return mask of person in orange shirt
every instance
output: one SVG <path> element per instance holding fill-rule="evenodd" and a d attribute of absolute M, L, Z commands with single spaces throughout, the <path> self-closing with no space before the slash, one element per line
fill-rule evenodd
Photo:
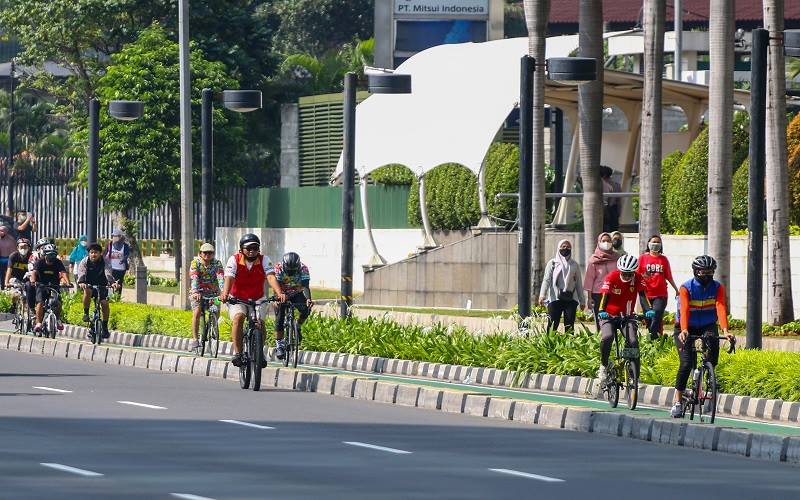
<path fill-rule="evenodd" d="M 692 264 L 694 277 L 681 285 L 679 292 L 679 319 L 680 331 L 675 334 L 675 345 L 678 350 L 680 362 L 675 383 L 676 392 L 674 404 L 670 414 L 677 419 L 683 416 L 681 398 L 686 388 L 689 376 L 695 364 L 695 349 L 691 337 L 708 337 L 709 361 L 716 367 L 719 357 L 718 323 L 726 337 L 732 340 L 733 336 L 729 334 L 728 327 L 725 287 L 713 278 L 717 265 L 715 259 L 707 255 L 702 255 L 695 258 Z"/>

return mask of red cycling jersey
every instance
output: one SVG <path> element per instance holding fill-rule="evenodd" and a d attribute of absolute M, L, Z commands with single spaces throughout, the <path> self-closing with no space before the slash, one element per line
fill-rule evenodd
<path fill-rule="evenodd" d="M 636 298 L 641 292 L 645 291 L 645 286 L 643 278 L 639 273 L 634 273 L 633 279 L 627 282 L 621 279 L 619 270 L 614 270 L 607 275 L 601 288 L 601 292 L 602 296 L 599 311 L 606 311 L 610 316 L 628 315 L 633 314 L 636 303 Z"/>

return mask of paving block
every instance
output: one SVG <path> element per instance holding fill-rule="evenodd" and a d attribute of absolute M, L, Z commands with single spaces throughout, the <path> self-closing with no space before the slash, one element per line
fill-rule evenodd
<path fill-rule="evenodd" d="M 79 354 L 79 359 L 87 361 L 91 361 L 94 354 L 95 349 L 97 349 L 97 345 L 84 344 Z"/>
<path fill-rule="evenodd" d="M 123 349 L 119 364 L 123 366 L 127 366 L 132 367 L 134 366 L 136 351 L 131 349 Z"/>
<path fill-rule="evenodd" d="M 19 341 L 19 343 L 16 350 L 22 352 L 31 352 L 31 345 L 35 337 L 29 336 L 22 336 Z"/>
<path fill-rule="evenodd" d="M 44 343 L 44 339 L 40 338 L 32 338 L 32 340 L 30 346 L 30 352 L 33 353 L 38 354 L 42 354 L 43 350 Z"/>
<path fill-rule="evenodd" d="M 396 403 L 399 384 L 387 382 L 382 382 L 378 381 L 376 385 L 375 390 L 374 400 L 380 402 L 393 404 Z"/>
<path fill-rule="evenodd" d="M 618 436 L 620 435 L 623 414 L 605 411 L 597 411 L 593 413 L 592 422 L 592 432 L 597 433 Z"/>
<path fill-rule="evenodd" d="M 150 354 L 150 352 L 142 350 L 135 351 L 134 366 L 141 368 L 147 368 Z"/>
<path fill-rule="evenodd" d="M 122 348 L 109 347 L 108 352 L 105 363 L 108 364 L 118 365 L 121 364 L 121 360 L 123 352 Z"/>
<path fill-rule="evenodd" d="M 334 389 L 336 384 L 337 376 L 328 374 L 318 374 L 316 381 L 316 385 L 315 389 L 318 393 L 331 395 L 334 394 Z"/>
<path fill-rule="evenodd" d="M 418 366 L 417 372 L 415 375 L 426 377 L 430 376 L 431 372 L 432 363 L 428 362 L 421 362 Z"/>
<path fill-rule="evenodd" d="M 4 349 L 8 349 L 8 346 L 11 335 L 7 334 L 4 334 L 0 333 L 0 348 Z"/>
<path fill-rule="evenodd" d="M 314 372 L 304 371 L 299 371 L 296 379 L 295 390 L 299 391 L 308 392 L 312 392 L 315 390 L 318 374 Z"/>
<path fill-rule="evenodd" d="M 489 402 L 486 417 L 508 420 L 512 421 L 515 409 L 515 401 L 511 399 L 499 397 L 492 397 Z"/>
<path fill-rule="evenodd" d="M 780 417 L 781 408 L 783 404 L 782 400 L 769 399 L 771 400 L 767 400 L 764 410 L 764 418 L 771 420 L 778 420 Z"/>
<path fill-rule="evenodd" d="M 650 441 L 654 419 L 646 417 L 637 417 L 629 415 L 623 415 L 623 419 L 621 436 L 648 441 Z"/>
<path fill-rule="evenodd" d="M 420 387 L 406 384 L 398 384 L 398 387 L 396 397 L 396 404 L 405 406 L 416 407 L 420 393 Z"/>
<path fill-rule="evenodd" d="M 279 369 L 277 376 L 277 387 L 284 389 L 294 390 L 296 384 L 298 371 L 291 369 Z M 262 370 L 262 382 L 264 379 L 264 373 Z"/>
<path fill-rule="evenodd" d="M 734 396 L 732 409 L 731 410 L 731 414 L 737 416 L 746 416 L 748 406 L 749 406 L 750 397 L 744 396 Z"/>
<path fill-rule="evenodd" d="M 178 359 L 176 373 L 191 374 L 194 361 L 195 358 L 192 356 L 179 356 Z"/>
<path fill-rule="evenodd" d="M 357 399 L 368 400 L 374 400 L 377 383 L 377 381 L 372 379 L 357 379 L 355 385 L 353 397 Z"/>
<path fill-rule="evenodd" d="M 756 458 L 776 462 L 785 461 L 789 437 L 777 435 L 760 433 L 753 433 L 752 438 L 749 455 L 752 458 Z"/>
<path fill-rule="evenodd" d="M 210 363 L 209 374 L 210 377 L 224 379 L 225 377 L 225 372 L 229 364 L 227 361 L 219 359 L 212 359 Z M 152 362 L 152 355 L 151 360 Z M 262 376 L 263 379 L 263 373 Z"/>
<path fill-rule="evenodd" d="M 357 379 L 352 377 L 341 376 L 337 376 L 336 382 L 334 388 L 334 396 L 352 398 L 354 394 L 355 385 Z"/>
<path fill-rule="evenodd" d="M 175 372 L 177 371 L 177 366 L 180 355 L 172 353 L 164 353 L 162 361 L 161 366 L 162 371 Z"/>
<path fill-rule="evenodd" d="M 486 395 L 476 394 L 468 394 L 465 401 L 463 413 L 474 416 L 486 417 L 488 413 L 489 405 L 492 398 Z"/>
<path fill-rule="evenodd" d="M 567 408 L 562 406 L 549 405 L 543 404 L 539 412 L 539 415 L 536 423 L 539 425 L 543 425 L 547 427 L 558 428 L 563 428 L 567 410 Z"/>
<path fill-rule="evenodd" d="M 417 406 L 422 408 L 438 410 L 442 408 L 442 402 L 445 391 L 431 387 L 421 387 L 418 397 Z"/>
<path fill-rule="evenodd" d="M 58 342 L 57 340 L 51 339 L 44 339 L 43 346 L 43 354 L 49 356 L 54 356 L 55 352 L 55 348 Z M 0 348 L 2 345 L 2 339 L 0 339 Z"/>
<path fill-rule="evenodd" d="M 790 402 L 784 402 L 781 408 L 780 420 L 784 422 L 797 422 L 800 417 L 800 403 L 796 402 L 788 403 Z"/>
<path fill-rule="evenodd" d="M 440 410 L 447 412 L 454 413 L 463 413 L 466 400 L 467 393 L 459 391 L 454 391 L 444 390 Z"/>
<path fill-rule="evenodd" d="M 554 390 L 556 381 L 558 377 L 557 375 L 549 374 L 543 374 L 540 383 L 539 389 L 551 391 Z"/>
<path fill-rule="evenodd" d="M 587 408 L 568 407 L 563 422 L 563 428 L 569 430 L 584 432 L 591 432 L 593 417 L 595 411 Z"/>
<path fill-rule="evenodd" d="M 162 364 L 164 356 L 164 353 L 158 352 L 150 352 L 150 355 L 148 359 L 147 368 L 153 370 L 162 370 Z"/>
<path fill-rule="evenodd" d="M 655 419 L 653 423 L 651 437 L 651 441 L 654 442 L 679 446 L 683 444 L 687 424 L 678 420 Z"/>
<path fill-rule="evenodd" d="M 202 376 L 208 376 L 210 368 L 210 364 L 211 360 L 207 358 L 195 358 L 194 362 L 192 366 L 192 374 Z"/>
<path fill-rule="evenodd" d="M 67 359 L 80 359 L 80 355 L 81 351 L 85 346 L 82 344 L 72 343 L 67 353 Z"/>
<path fill-rule="evenodd" d="M 531 401 L 525 401 L 515 400 L 514 410 L 512 420 L 533 424 L 536 423 L 539 417 L 539 413 L 542 405 L 539 403 Z"/>
<path fill-rule="evenodd" d="M 54 356 L 61 358 L 66 358 L 67 356 L 70 343 L 66 341 L 58 341 L 54 350 Z"/>
<path fill-rule="evenodd" d="M 786 443 L 785 462 L 796 465 L 800 465 L 800 437 L 790 437 Z"/>
<path fill-rule="evenodd" d="M 753 435 L 754 433 L 726 428 L 721 428 L 719 436 L 716 450 L 727 453 L 736 454 L 744 456 L 748 456 L 750 452 L 750 447 Z"/>
<path fill-rule="evenodd" d="M 684 436 L 683 446 L 688 447 L 707 450 L 715 450 L 718 442 L 720 427 L 702 424 L 687 423 Z"/>

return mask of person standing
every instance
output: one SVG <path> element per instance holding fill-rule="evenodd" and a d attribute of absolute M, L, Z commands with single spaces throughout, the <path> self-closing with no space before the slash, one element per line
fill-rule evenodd
<path fill-rule="evenodd" d="M 16 215 L 17 229 L 17 238 L 25 238 L 32 242 L 33 240 L 32 235 L 37 229 L 36 219 L 31 212 L 23 211 L 19 211 Z"/>
<path fill-rule="evenodd" d="M 115 282 L 120 284 L 119 291 L 123 283 L 123 279 L 129 267 L 130 246 L 124 240 L 122 230 L 116 229 L 111 232 L 111 241 L 106 248 L 103 257 L 109 261 L 111 265 L 112 273 Z"/>
<path fill-rule="evenodd" d="M 604 196 L 603 204 L 604 208 L 604 215 L 603 219 L 604 231 L 610 232 L 615 231 L 619 228 L 620 198 L 616 197 L 610 197 Z M 621 185 L 612 179 L 613 171 L 609 166 L 601 166 L 600 168 L 603 193 L 617 193 L 621 192 Z"/>
<path fill-rule="evenodd" d="M 9 258 L 13 253 L 17 251 L 17 246 L 16 241 L 10 233 L 10 228 L 4 225 L 0 227 L 0 288 L 5 288 L 7 284 L 5 280 L 9 262 Z"/>
<path fill-rule="evenodd" d="M 620 256 L 613 251 L 611 234 L 604 232 L 598 236 L 598 243 L 596 248 L 587 265 L 585 276 L 583 281 L 584 289 L 587 293 L 587 305 L 593 312 L 597 330 L 600 331 L 600 326 L 597 314 L 603 286 L 605 278 L 610 272 L 616 269 L 616 263 Z"/>
<path fill-rule="evenodd" d="M 547 307 L 548 317 L 547 330 L 556 331 L 558 327 L 563 313 L 565 332 L 570 332 L 574 330 L 574 326 L 577 308 L 579 304 L 583 308 L 585 304 L 583 297 L 583 285 L 579 265 L 571 258 L 572 245 L 569 240 L 565 239 L 558 242 L 558 247 L 555 257 L 547 264 L 539 296 L 539 304 Z"/>
<path fill-rule="evenodd" d="M 612 250 L 620 257 L 628 254 L 624 247 L 624 235 L 619 231 L 614 231 L 610 233 L 612 245 Z"/>
<path fill-rule="evenodd" d="M 656 339 L 663 331 L 663 318 L 668 300 L 667 282 L 671 285 L 677 296 L 679 290 L 673 279 L 671 268 L 669 261 L 663 254 L 662 238 L 658 235 L 652 235 L 648 241 L 648 251 L 640 256 L 638 271 L 643 276 L 646 289 L 646 296 L 652 305 L 655 315 L 652 319 L 646 320 L 651 339 Z"/>
<path fill-rule="evenodd" d="M 81 235 L 78 241 L 72 250 L 69 256 L 69 262 L 70 274 L 71 274 L 77 277 L 77 266 L 82 260 L 88 256 L 87 245 L 88 247 L 88 241 L 86 235 Z"/>

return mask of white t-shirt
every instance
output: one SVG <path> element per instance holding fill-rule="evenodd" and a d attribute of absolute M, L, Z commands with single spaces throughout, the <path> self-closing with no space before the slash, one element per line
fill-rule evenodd
<path fill-rule="evenodd" d="M 235 278 L 238 266 L 237 259 L 238 254 L 233 254 L 228 260 L 225 266 L 224 275 L 226 277 Z M 266 255 L 262 255 L 262 266 L 264 269 L 266 274 L 274 274 L 273 264 L 270 258 Z M 248 270 L 253 268 L 255 261 L 249 261 L 245 259 L 245 264 Z"/>
<path fill-rule="evenodd" d="M 112 242 L 110 250 L 110 258 L 111 268 L 114 270 L 121 271 L 126 269 L 125 265 L 124 252 L 124 244 L 120 246 L 117 250 Z"/>

